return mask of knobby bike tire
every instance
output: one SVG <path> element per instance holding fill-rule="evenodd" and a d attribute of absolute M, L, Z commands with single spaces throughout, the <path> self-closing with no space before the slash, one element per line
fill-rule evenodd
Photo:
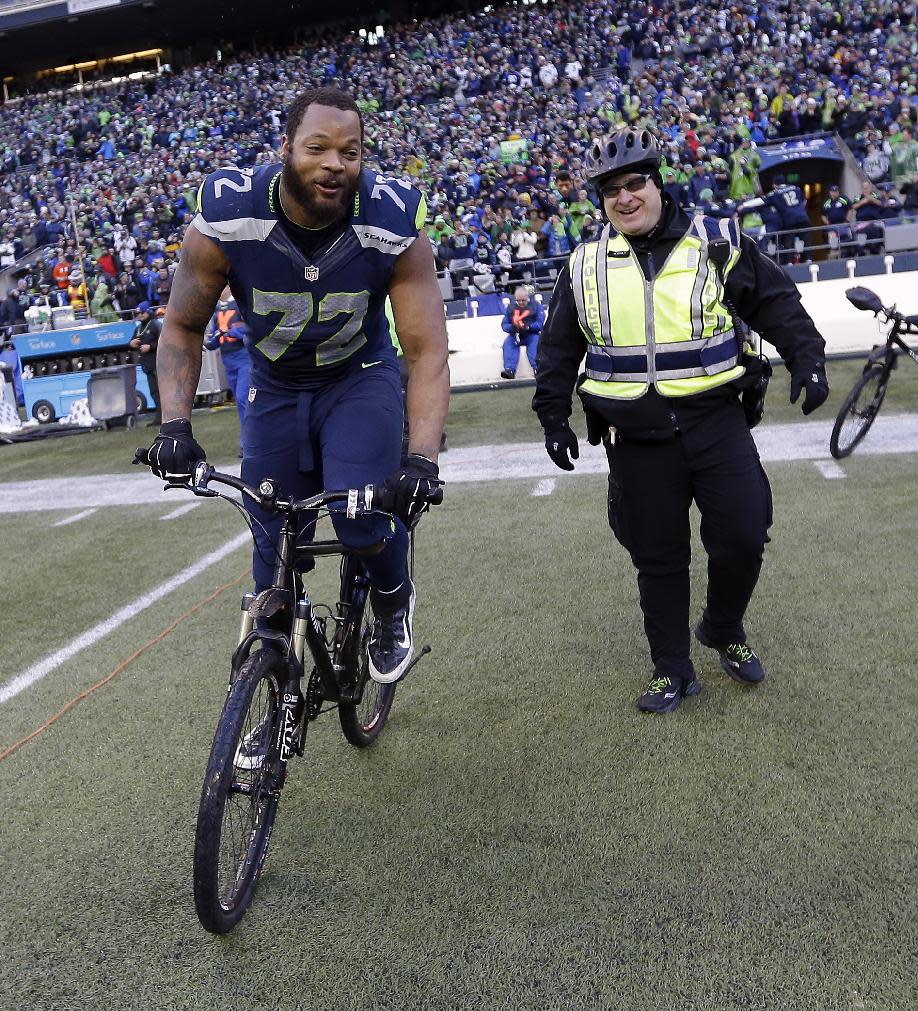
<path fill-rule="evenodd" d="M 866 435 L 878 415 L 887 391 L 890 372 L 886 365 L 877 363 L 868 368 L 857 381 L 842 405 L 834 424 L 830 439 L 830 452 L 834 458 L 841 459 L 849 456 Z"/>
<path fill-rule="evenodd" d="M 338 707 L 339 720 L 343 734 L 349 743 L 356 747 L 367 747 L 375 741 L 382 731 L 388 718 L 395 696 L 396 684 L 383 685 L 375 682 L 369 677 L 367 645 L 371 634 L 371 626 L 366 614 L 366 592 L 355 595 L 350 606 L 349 629 L 343 649 L 344 664 L 351 681 L 355 675 L 363 688 L 360 703 L 340 703 Z M 346 588 L 342 586 L 342 598 L 346 593 Z"/>
<path fill-rule="evenodd" d="M 230 690 L 217 727 L 203 785 L 197 823 L 193 867 L 195 907 L 201 923 L 210 933 L 227 933 L 240 921 L 251 903 L 264 863 L 279 802 L 280 787 L 276 779 L 276 748 L 280 692 L 287 668 L 282 657 L 272 649 L 256 651 L 244 662 Z M 240 768 L 236 763 L 241 742 L 266 720 L 268 753 L 259 768 Z"/>

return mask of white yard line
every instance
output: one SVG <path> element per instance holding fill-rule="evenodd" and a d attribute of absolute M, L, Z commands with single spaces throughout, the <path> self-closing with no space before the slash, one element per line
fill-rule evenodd
<path fill-rule="evenodd" d="M 539 497 L 550 496 L 554 491 L 556 484 L 556 480 L 552 478 L 540 480 L 537 484 L 531 494 L 534 497 Z"/>
<path fill-rule="evenodd" d="M 162 503 L 163 487 L 148 473 L 140 473 L 17 482 L 0 482 L 0 514 L 58 510 L 79 510 L 109 506 L 139 506 Z M 518 479 L 543 479 L 570 480 L 582 475 L 608 473 L 606 453 L 600 448 L 590 446 L 581 439 L 581 456 L 572 475 L 560 473 L 547 455 L 542 442 L 476 446 L 452 449 L 439 458 L 441 476 L 447 484 Z M 764 423 L 753 432 L 763 463 L 780 461 L 826 460 L 832 420 L 774 424 Z M 918 452 L 918 413 L 879 416 L 864 442 L 858 446 L 855 459 L 881 454 Z M 238 473 L 238 465 L 223 468 L 232 473 Z"/>
<path fill-rule="evenodd" d="M 202 504 L 198 501 L 193 501 L 185 504 L 160 517 L 161 520 L 172 520 L 180 517 L 197 508 Z"/>
<path fill-rule="evenodd" d="M 119 610 L 107 619 L 84 632 L 62 648 L 16 676 L 0 687 L 0 704 L 5 703 L 52 672 L 81 651 L 92 646 L 120 626 L 132 618 L 250 541 L 252 536 L 246 531 L 202 558 L 173 577 Z"/>
<path fill-rule="evenodd" d="M 75 523 L 93 514 L 97 511 L 94 507 L 89 509 L 86 509 L 57 522 L 51 525 L 54 527 L 61 527 Z"/>
<path fill-rule="evenodd" d="M 814 465 L 826 479 L 844 479 L 846 476 L 845 472 L 834 460 L 815 460 Z"/>

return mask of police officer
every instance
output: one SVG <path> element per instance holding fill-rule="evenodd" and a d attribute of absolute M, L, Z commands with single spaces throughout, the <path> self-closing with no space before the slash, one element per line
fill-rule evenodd
<path fill-rule="evenodd" d="M 743 618 L 757 581 L 772 514 L 771 493 L 738 395 L 749 378 L 738 342 L 733 310 L 778 349 L 791 375 L 791 403 L 804 393 L 803 412 L 808 415 L 827 398 L 823 341 L 801 304 L 795 285 L 731 222 L 688 216 L 662 191 L 659 141 L 647 130 L 623 128 L 590 144 L 585 165 L 610 222 L 598 239 L 573 251 L 555 286 L 540 346 L 534 408 L 544 429 L 547 453 L 559 468 L 571 471 L 579 454 L 578 440 L 568 422 L 575 385 L 585 408 L 589 443 L 604 442 L 610 463 L 609 520 L 616 537 L 630 553 L 637 571 L 641 610 L 655 670 L 637 705 L 646 712 L 667 713 L 700 689 L 690 657 L 689 619 L 690 504 L 694 499 L 701 513 L 701 537 L 708 555 L 708 600 L 694 633 L 701 643 L 718 651 L 723 670 L 740 683 L 755 684 L 765 677 L 761 662 L 748 643 Z M 586 354 L 586 371 L 578 378 L 578 368 Z"/>

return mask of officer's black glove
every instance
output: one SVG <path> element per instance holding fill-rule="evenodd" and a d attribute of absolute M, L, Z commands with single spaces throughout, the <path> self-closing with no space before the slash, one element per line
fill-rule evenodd
<path fill-rule="evenodd" d="M 415 524 L 427 506 L 442 503 L 443 494 L 438 465 L 420 454 L 409 454 L 399 469 L 387 478 L 377 490 L 376 504 L 382 509 L 399 517 L 409 529 Z"/>
<path fill-rule="evenodd" d="M 579 446 L 577 437 L 566 421 L 554 424 L 545 428 L 545 446 L 548 454 L 557 467 L 566 471 L 574 471 L 574 465 L 572 461 L 579 458 Z"/>
<path fill-rule="evenodd" d="M 195 466 L 198 462 L 206 459 L 205 451 L 195 440 L 193 436 L 191 422 L 185 419 L 177 419 L 163 424 L 154 442 L 147 452 L 147 462 L 154 474 L 170 483 L 185 483 L 191 479 Z"/>
<path fill-rule="evenodd" d="M 827 398 L 829 391 L 828 381 L 824 371 L 816 367 L 812 367 L 807 371 L 793 372 L 791 380 L 790 403 L 795 404 L 802 390 L 806 390 L 802 409 L 803 415 L 808 415 L 818 408 Z"/>

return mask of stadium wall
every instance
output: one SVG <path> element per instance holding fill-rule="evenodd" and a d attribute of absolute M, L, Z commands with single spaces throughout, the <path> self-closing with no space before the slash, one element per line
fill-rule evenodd
<path fill-rule="evenodd" d="M 866 353 L 873 345 L 884 342 L 887 329 L 869 313 L 855 309 L 844 296 L 845 291 L 855 285 L 862 285 L 876 292 L 885 305 L 895 304 L 906 313 L 918 313 L 918 271 L 805 283 L 798 285 L 803 305 L 812 317 L 826 341 L 828 356 L 845 356 Z M 501 316 L 492 315 L 446 321 L 449 337 L 451 381 L 453 387 L 497 382 L 502 365 L 501 347 L 505 335 L 500 326 Z M 532 378 L 526 355 L 522 353 L 517 374 L 519 379 Z M 766 343 L 765 351 L 775 358 L 773 350 Z"/>

